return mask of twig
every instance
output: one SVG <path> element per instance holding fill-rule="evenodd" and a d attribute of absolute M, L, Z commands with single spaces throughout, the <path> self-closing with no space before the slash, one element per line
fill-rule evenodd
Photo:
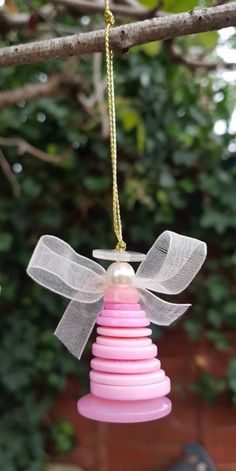
<path fill-rule="evenodd" d="M 11 186 L 13 195 L 18 198 L 19 197 L 21 193 L 21 189 L 16 177 L 12 171 L 9 163 L 5 157 L 1 149 L 0 150 L 0 166 L 5 176 L 9 182 Z"/>
<path fill-rule="evenodd" d="M 50 96 L 56 96 L 59 92 L 64 95 L 72 88 L 74 92 L 74 88 L 78 89 L 83 88 L 81 76 L 75 74 L 71 67 L 68 68 L 64 67 L 62 71 L 49 77 L 46 83 L 28 84 L 8 91 L 0 92 L 0 110 L 10 106 L 14 105 L 23 100 L 27 101 L 39 98 Z"/>
<path fill-rule="evenodd" d="M 104 12 L 104 6 L 103 2 L 99 3 L 94 2 L 94 0 L 50 0 L 53 4 L 62 6 L 73 11 L 81 14 L 102 13 Z M 132 17 L 138 19 L 145 19 L 150 17 L 151 11 L 147 8 L 136 5 L 136 6 L 113 3 L 111 7 L 113 13 L 121 17 Z"/>
<path fill-rule="evenodd" d="M 7 12 L 1 11 L 0 12 L 0 23 L 1 35 L 2 35 L 6 34 L 9 30 L 16 30 L 24 28 L 28 24 L 30 17 L 27 13 L 23 13 L 11 14 Z"/>
<path fill-rule="evenodd" d="M 52 155 L 44 152 L 37 148 L 33 146 L 23 139 L 19 138 L 8 138 L 0 137 L 0 144 L 1 146 L 16 147 L 17 149 L 18 155 L 21 155 L 28 154 L 38 159 L 46 162 L 55 163 L 60 163 L 66 160 L 67 159 L 70 152 L 70 149 L 65 150 L 62 154 L 58 155 Z"/>
<path fill-rule="evenodd" d="M 126 52 L 133 46 L 159 40 L 165 40 L 180 36 L 221 29 L 225 27 L 236 25 L 236 2 L 220 6 L 194 10 L 189 12 L 146 20 L 116 27 L 111 30 L 111 46 L 113 50 Z M 57 38 L 3 48 L 0 51 L 0 67 L 24 64 L 31 64 L 54 59 L 93 53 L 103 51 L 104 47 L 104 31 L 100 30 L 87 33 L 78 34 L 60 38 Z"/>
<path fill-rule="evenodd" d="M 93 59 L 93 81 L 96 99 L 100 115 L 101 121 L 101 126 L 102 136 L 103 138 L 107 138 L 109 134 L 109 126 L 105 104 L 104 93 L 104 86 L 103 81 L 101 75 L 102 61 L 102 57 L 100 53 L 95 53 Z"/>
<path fill-rule="evenodd" d="M 194 57 L 187 55 L 183 55 L 181 49 L 174 44 L 173 40 L 168 40 L 163 42 L 168 56 L 173 63 L 182 64 L 186 66 L 191 70 L 195 71 L 197 69 L 205 69 L 209 71 L 218 69 L 223 68 L 230 70 L 236 69 L 236 63 L 232 63 L 221 61 L 208 61 L 202 58 Z"/>
<path fill-rule="evenodd" d="M 230 0 L 214 0 L 213 2 L 213 6 L 217 6 L 222 5 L 228 2 Z"/>
<path fill-rule="evenodd" d="M 0 11 L 0 30 L 2 35 L 6 34 L 12 30 L 20 30 L 24 28 L 30 27 L 30 24 L 32 20 L 32 15 L 28 13 L 10 13 L 6 11 Z M 51 16 L 55 7 L 47 5 L 37 10 L 37 17 L 34 18 L 35 24 L 42 20 L 45 22 L 47 17 Z"/>
<path fill-rule="evenodd" d="M 0 92 L 0 109 L 2 109 L 14 105 L 20 101 L 24 100 L 27 101 L 37 98 L 40 98 L 48 96 L 52 96 L 57 94 L 60 88 L 61 84 L 61 74 L 57 74 L 47 79 L 49 80 L 45 83 L 30 84 L 20 87 L 18 87 L 12 90 Z"/>
<path fill-rule="evenodd" d="M 48 25 L 50 30 L 52 31 L 59 36 L 61 36 L 61 34 L 59 30 L 52 20 L 55 19 L 52 17 L 55 17 L 55 8 L 53 9 L 49 7 L 49 10 L 48 7 L 46 12 L 46 10 L 34 8 L 32 5 L 32 2 L 28 0 L 24 0 L 25 4 L 31 9 L 36 18 L 38 18 Z"/>

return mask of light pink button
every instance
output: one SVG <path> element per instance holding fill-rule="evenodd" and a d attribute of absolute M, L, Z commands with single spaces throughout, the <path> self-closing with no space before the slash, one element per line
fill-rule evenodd
<path fill-rule="evenodd" d="M 119 346 L 136 347 L 138 348 L 141 347 L 152 344 L 152 340 L 148 338 L 141 338 L 143 337 L 137 338 L 123 338 L 125 339 L 114 337 L 97 336 L 96 341 L 96 343 L 103 345 Z"/>
<path fill-rule="evenodd" d="M 161 381 L 165 378 L 165 374 L 164 370 L 160 369 L 161 370 L 149 373 L 141 374 L 122 374 L 106 373 L 93 370 L 90 371 L 90 379 L 95 382 L 98 383 L 110 385 L 121 385 L 125 386 L 138 385 L 145 385 L 150 384 L 157 383 Z"/>
<path fill-rule="evenodd" d="M 92 347 L 92 351 L 94 355 L 101 358 L 130 360 L 141 359 L 147 359 L 155 357 L 157 354 L 157 347 L 153 344 L 137 348 L 138 347 L 133 347 L 109 346 L 101 345 L 94 343 Z"/>
<path fill-rule="evenodd" d="M 139 293 L 136 289 L 128 287 L 125 287 L 121 285 L 117 285 L 115 286 L 106 288 L 104 294 L 104 298 L 105 302 L 126 303 L 130 304 L 131 303 L 135 304 L 138 303 L 140 297 Z"/>
<path fill-rule="evenodd" d="M 115 337 L 122 337 L 120 338 L 127 337 L 140 337 L 149 336 L 153 333 L 152 332 L 150 328 L 123 328 L 103 327 L 97 327 L 97 333 L 101 335 Z"/>
<path fill-rule="evenodd" d="M 135 303 L 130 304 L 124 303 L 106 302 L 104 304 L 104 308 L 106 309 L 123 310 L 140 310 L 141 308 L 139 304 Z"/>
<path fill-rule="evenodd" d="M 170 380 L 167 376 L 165 379 L 158 383 L 145 385 L 135 386 L 114 386 L 102 384 L 91 381 L 90 384 L 91 391 L 95 396 L 101 397 L 105 399 L 122 400 L 131 400 L 129 401 L 138 400 L 150 399 L 154 398 L 161 397 L 170 392 Z"/>
<path fill-rule="evenodd" d="M 127 361 L 117 360 L 98 358 L 93 358 L 91 361 L 91 368 L 104 372 L 131 374 L 146 373 L 159 370 L 161 365 L 159 359 L 155 358 L 144 360 L 137 360 Z"/>
<path fill-rule="evenodd" d="M 138 318 L 123 318 L 113 317 L 115 318 L 109 317 L 99 316 L 97 319 L 96 323 L 99 325 L 113 327 L 144 327 L 150 325 L 150 321 L 146 317 Z"/>
<path fill-rule="evenodd" d="M 142 317 L 146 317 L 146 315 L 145 311 L 141 310 L 118 310 L 113 309 L 107 310 L 109 309 L 104 309 L 101 313 L 100 315 L 106 317 L 132 317 L 137 318 Z"/>
<path fill-rule="evenodd" d="M 90 419 L 102 421 L 108 423 L 134 423 L 151 421 L 159 419 L 168 415 L 171 411 L 171 401 L 166 397 L 156 398 L 148 400 L 126 401 L 109 400 L 97 397 L 92 394 L 88 394 L 80 399 L 78 402 L 78 410 L 80 414 Z"/>

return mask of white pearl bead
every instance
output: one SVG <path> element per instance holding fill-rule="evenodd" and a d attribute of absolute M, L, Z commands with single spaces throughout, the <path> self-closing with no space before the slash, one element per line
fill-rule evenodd
<path fill-rule="evenodd" d="M 134 270 L 130 264 L 126 262 L 115 262 L 110 265 L 107 270 L 107 284 L 110 285 L 115 285 L 119 284 L 128 286 L 132 286 L 134 284 L 135 274 Z"/>

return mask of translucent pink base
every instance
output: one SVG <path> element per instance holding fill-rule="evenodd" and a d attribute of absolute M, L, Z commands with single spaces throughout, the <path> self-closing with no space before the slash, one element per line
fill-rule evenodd
<path fill-rule="evenodd" d="M 167 397 L 157 398 L 149 400 L 132 401 L 121 401 L 104 399 L 97 397 L 92 394 L 88 394 L 80 399 L 77 404 L 78 411 L 81 415 L 90 419 L 106 422 L 115 423 L 131 423 L 146 422 L 162 418 L 168 415 L 171 411 L 172 407 L 172 403 Z"/>

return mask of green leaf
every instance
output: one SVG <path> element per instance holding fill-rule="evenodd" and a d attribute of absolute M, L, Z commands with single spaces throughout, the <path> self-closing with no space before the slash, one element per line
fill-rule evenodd
<path fill-rule="evenodd" d="M 137 149 L 139 153 L 142 153 L 144 151 L 145 147 L 146 137 L 145 126 L 143 120 L 139 119 L 137 126 L 137 132 L 136 130 L 137 136 Z"/>
<path fill-rule="evenodd" d="M 102 176 L 94 177 L 90 176 L 92 177 L 88 177 L 84 180 L 84 184 L 86 188 L 92 191 L 98 192 L 103 191 L 108 188 L 109 188 L 111 183 L 111 179 L 110 177 Z"/>
<path fill-rule="evenodd" d="M 25 178 L 22 184 L 22 190 L 25 195 L 30 197 L 35 198 L 39 196 L 42 190 L 41 185 L 31 178 Z"/>
<path fill-rule="evenodd" d="M 157 3 L 157 1 L 155 0 L 139 0 L 140 3 L 148 8 L 152 9 L 156 7 Z"/>
<path fill-rule="evenodd" d="M 3 252 L 8 251 L 11 247 L 13 240 L 13 235 L 12 235 L 9 233 L 0 233 L 0 251 Z"/>
<path fill-rule="evenodd" d="M 134 110 L 126 108 L 124 108 L 121 113 L 121 116 L 122 124 L 124 128 L 124 130 L 128 132 L 133 130 L 137 125 L 139 121 L 139 117 L 138 113 Z"/>
<path fill-rule="evenodd" d="M 195 163 L 198 157 L 196 153 L 195 152 L 176 150 L 173 154 L 173 158 L 174 162 L 178 165 L 181 165 L 192 166 L 194 162 Z"/>
<path fill-rule="evenodd" d="M 161 189 L 156 192 L 156 198 L 159 204 L 162 205 L 167 205 L 169 201 L 169 198 L 167 192 L 164 190 Z"/>
<path fill-rule="evenodd" d="M 187 11 L 189 11 L 199 6 L 199 0 L 178 0 L 180 1 L 172 0 L 164 0 L 163 9 L 163 10 L 168 12 L 177 13 Z"/>
<path fill-rule="evenodd" d="M 236 218 L 235 220 L 228 214 L 221 212 L 214 208 L 210 207 L 206 207 L 203 215 L 201 218 L 200 222 L 202 226 L 206 228 L 213 227 L 219 234 L 223 234 L 226 230 L 227 228 L 232 227 L 236 227 Z"/>
<path fill-rule="evenodd" d="M 223 333 L 218 331 L 215 331 L 211 330 L 213 331 L 208 331 L 207 336 L 214 344 L 216 349 L 219 351 L 224 351 L 228 346 L 229 348 L 229 344 L 227 339 Z"/>
<path fill-rule="evenodd" d="M 154 41 L 156 42 L 151 42 L 149 43 L 136 46 L 135 47 L 131 49 L 131 53 L 134 54 L 136 54 L 140 52 L 138 51 L 143 51 L 146 55 L 150 57 L 154 57 L 160 52 L 162 45 L 160 41 Z"/>
<path fill-rule="evenodd" d="M 196 35 L 191 35 L 191 36 L 187 38 L 188 46 L 198 46 L 202 47 L 206 49 L 213 49 L 217 46 L 219 36 L 217 31 L 208 31 L 210 32 L 200 33 Z"/>

